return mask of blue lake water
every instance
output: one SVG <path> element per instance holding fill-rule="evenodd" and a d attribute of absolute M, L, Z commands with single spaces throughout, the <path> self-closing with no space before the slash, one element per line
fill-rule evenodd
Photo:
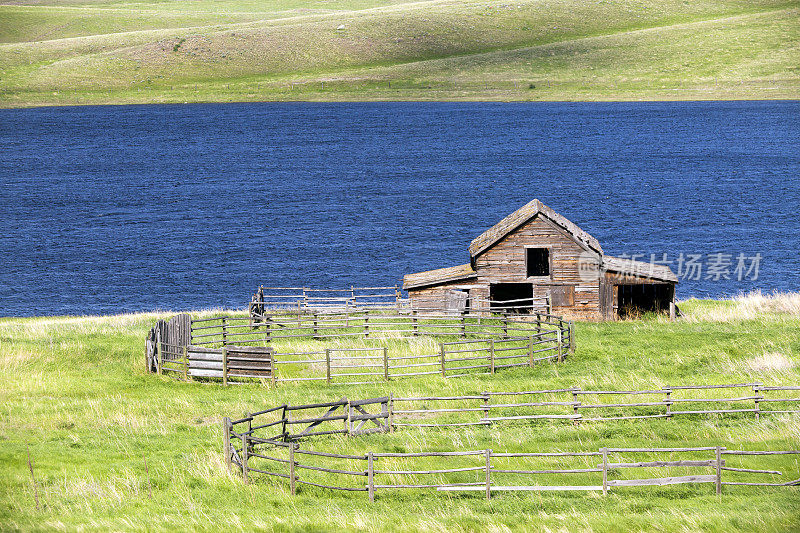
<path fill-rule="evenodd" d="M 403 274 L 468 262 L 468 242 L 531 198 L 538 198 L 595 236 L 608 254 L 656 254 L 677 272 L 683 254 L 677 297 L 723 297 L 758 288 L 766 290 L 800 290 L 800 102 L 699 102 L 695 103 L 517 103 L 218 104 L 56 108 L 0 110 L 0 315 L 97 314 L 159 309 L 196 309 L 219 306 L 244 307 L 258 284 L 327 287 L 398 283 Z"/>

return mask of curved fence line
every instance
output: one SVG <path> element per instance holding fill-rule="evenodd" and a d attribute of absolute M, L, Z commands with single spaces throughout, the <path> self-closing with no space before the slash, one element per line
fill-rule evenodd
<path fill-rule="evenodd" d="M 370 451 L 360 454 L 346 454 L 302 448 L 300 444 L 310 437 L 335 434 L 360 435 L 378 432 L 389 432 L 408 425 L 396 422 L 399 415 L 437 414 L 457 412 L 479 413 L 496 408 L 553 406 L 554 402 L 519 402 L 491 403 L 492 397 L 580 392 L 585 395 L 631 395 L 664 393 L 667 389 L 659 391 L 583 391 L 571 388 L 558 390 L 482 393 L 470 396 L 437 396 L 398 398 L 392 395 L 362 400 L 342 400 L 303 405 L 283 405 L 257 412 L 237 420 L 223 418 L 224 456 L 229 468 L 238 467 L 246 483 L 255 473 L 287 480 L 292 495 L 300 484 L 335 490 L 368 492 L 371 501 L 379 489 L 433 489 L 437 491 L 481 491 L 490 499 L 492 491 L 608 491 L 623 487 L 714 483 L 718 494 L 724 485 L 755 486 L 800 486 L 800 479 L 785 481 L 775 478 L 783 473 L 762 461 L 800 453 L 796 450 L 728 450 L 722 446 L 666 448 L 604 448 L 576 451 L 536 451 L 458 450 L 404 452 Z M 757 387 L 760 393 L 789 394 L 800 390 L 800 386 L 765 386 L 761 384 L 675 386 L 668 390 L 715 392 L 723 388 Z M 470 401 L 482 402 L 480 407 L 449 408 L 396 409 L 397 402 Z M 477 422 L 429 424 L 414 424 L 420 427 L 438 427 L 464 425 L 487 425 L 500 421 L 540 418 L 544 420 L 564 419 L 574 422 L 574 417 L 532 416 L 483 418 Z M 712 413 L 719 414 L 751 412 L 737 409 L 687 410 L 680 414 Z M 684 398 L 687 402 L 738 401 L 738 398 Z M 760 398 L 759 400 L 794 404 L 800 397 Z M 783 409 L 759 413 L 799 412 Z M 618 420 L 618 417 L 596 418 L 586 420 Z M 645 474 L 631 475 L 637 468 Z M 604 407 L 620 404 L 595 404 Z"/>
<path fill-rule="evenodd" d="M 227 344 L 238 344 L 271 343 L 277 340 L 318 340 L 352 338 L 371 338 L 387 336 L 393 339 L 405 339 L 423 336 L 442 337 L 503 337 L 528 335 L 532 332 L 538 333 L 569 329 L 571 322 L 564 321 L 561 317 L 544 313 L 534 313 L 530 315 L 514 315 L 506 314 L 489 317 L 479 315 L 438 313 L 401 313 L 363 309 L 357 311 L 313 312 L 298 312 L 282 311 L 255 316 L 221 316 L 191 320 L 190 333 L 190 344 L 198 346 L 223 346 Z"/>
<path fill-rule="evenodd" d="M 181 346 L 159 336 L 155 342 L 148 341 L 148 368 L 190 379 L 196 377 L 222 379 L 227 386 L 230 378 L 261 379 L 273 384 L 285 382 L 322 381 L 331 384 L 366 384 L 409 376 L 438 375 L 449 378 L 479 373 L 493 374 L 498 370 L 535 365 L 547 361 L 561 361 L 575 350 L 573 324 L 552 315 L 540 314 L 524 318 L 512 316 L 486 317 L 381 313 L 363 310 L 356 313 L 287 313 L 248 317 L 222 316 L 191 320 L 188 324 L 188 345 Z M 424 343 L 409 351 L 408 343 L 398 347 L 393 341 L 430 338 L 430 348 L 424 349 Z M 347 346 L 336 343 L 348 339 L 372 343 L 372 346 Z M 332 341 L 326 345 L 304 346 L 297 341 Z"/>

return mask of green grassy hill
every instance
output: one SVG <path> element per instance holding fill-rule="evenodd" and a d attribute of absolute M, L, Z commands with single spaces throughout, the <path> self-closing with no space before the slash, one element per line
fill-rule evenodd
<path fill-rule="evenodd" d="M 0 504 L 0 529 L 120 530 L 255 529 L 282 531 L 354 530 L 541 531 L 796 531 L 800 526 L 800 488 L 725 487 L 721 497 L 708 485 L 620 489 L 605 497 L 592 493 L 501 493 L 488 502 L 480 495 L 443 494 L 427 491 L 381 492 L 373 505 L 364 494 L 334 493 L 306 486 L 292 499 L 285 482 L 260 479 L 248 487 L 225 469 L 221 447 L 221 419 L 274 405 L 386 394 L 462 394 L 490 390 L 525 390 L 568 387 L 638 389 L 680 384 L 714 384 L 761 381 L 766 384 L 800 383 L 800 294 L 774 298 L 751 297 L 729 302 L 691 301 L 680 304 L 687 316 L 675 323 L 656 317 L 611 323 L 577 323 L 577 352 L 563 363 L 446 380 L 437 377 L 411 378 L 357 388 L 319 384 L 286 385 L 273 389 L 254 384 L 224 388 L 215 383 L 186 383 L 144 372 L 143 337 L 158 315 L 144 314 L 103 317 L 0 319 Z M 800 441 L 800 415 L 766 415 L 757 423 L 750 414 L 687 416 L 670 420 L 615 421 L 580 424 L 522 421 L 481 428 L 399 431 L 393 434 L 327 440 L 326 448 L 355 453 L 378 446 L 396 450 L 499 449 L 540 450 L 723 444 L 730 449 L 797 449 Z M 41 509 L 36 511 L 26 456 L 28 447 L 33 458 Z M 787 477 L 800 472 L 798 455 L 777 458 Z"/>
<path fill-rule="evenodd" d="M 174 1 L 131 3 L 106 0 L 40 1 L 0 3 L 0 105 L 4 107 L 51 104 L 202 101 L 444 99 L 519 100 L 697 99 L 722 98 L 798 98 L 800 94 L 800 3 L 796 0 L 601 0 L 590 2 L 569 2 L 562 0 L 511 0 L 504 2 L 465 0 L 428 0 L 412 2 L 377 0 Z"/>

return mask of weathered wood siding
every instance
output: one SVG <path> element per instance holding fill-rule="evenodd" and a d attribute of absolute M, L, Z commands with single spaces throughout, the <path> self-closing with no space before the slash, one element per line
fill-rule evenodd
<path fill-rule="evenodd" d="M 408 294 L 412 305 L 412 309 L 423 311 L 427 309 L 441 310 L 445 307 L 448 300 L 448 292 L 454 289 L 458 289 L 465 286 L 469 286 L 470 306 L 473 311 L 480 309 L 483 304 L 478 300 L 487 300 L 489 294 L 488 287 L 474 287 L 472 283 L 461 281 L 453 281 L 431 287 L 416 289 L 409 289 Z"/>
<path fill-rule="evenodd" d="M 534 284 L 534 297 L 545 297 L 558 285 L 574 287 L 574 304 L 570 306 L 553 306 L 553 313 L 568 318 L 601 319 L 599 288 L 600 284 L 599 265 L 596 274 L 588 275 L 579 271 L 579 262 L 582 254 L 586 254 L 586 249 L 579 245 L 569 233 L 542 216 L 537 216 L 509 234 L 504 239 L 482 254 L 474 261 L 478 277 L 478 284 L 488 286 L 493 283 L 514 283 L 529 282 Z M 551 263 L 551 276 L 527 278 L 525 246 L 546 247 L 550 249 Z"/>

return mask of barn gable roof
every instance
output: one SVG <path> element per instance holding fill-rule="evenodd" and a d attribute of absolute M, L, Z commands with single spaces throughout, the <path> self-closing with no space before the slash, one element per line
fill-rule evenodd
<path fill-rule="evenodd" d="M 575 224 L 542 203 L 537 199 L 535 199 L 504 218 L 471 242 L 469 249 L 472 263 L 479 256 L 512 232 L 536 216 L 540 214 L 568 232 L 579 244 L 602 255 L 602 249 L 598 241 Z"/>
<path fill-rule="evenodd" d="M 646 278 L 664 282 L 678 283 L 678 278 L 668 266 L 654 263 L 638 261 L 633 259 L 621 258 L 605 255 L 603 258 L 603 265 L 606 270 L 620 274 Z"/>
<path fill-rule="evenodd" d="M 417 273 L 405 275 L 403 281 L 403 289 L 405 290 L 425 287 L 431 285 L 439 285 L 443 283 L 474 278 L 478 275 L 469 263 L 452 267 L 443 268 Z"/>

